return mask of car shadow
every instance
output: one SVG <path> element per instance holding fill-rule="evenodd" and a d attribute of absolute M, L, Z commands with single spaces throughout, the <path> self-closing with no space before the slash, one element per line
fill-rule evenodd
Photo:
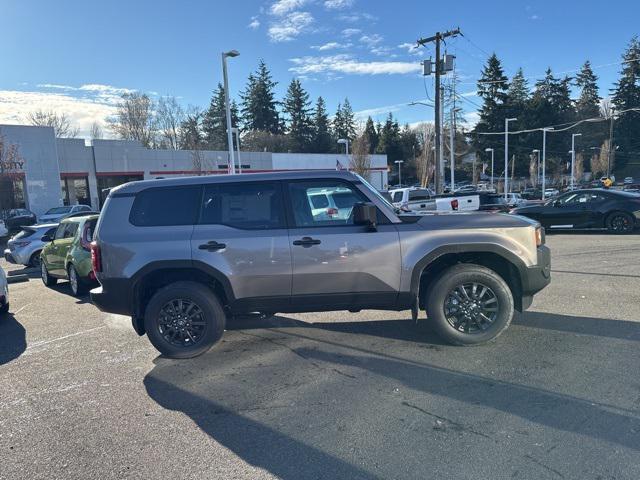
<path fill-rule="evenodd" d="M 435 350 L 431 356 L 459 355 L 469 351 L 491 356 L 501 349 L 500 342 L 491 344 L 488 351 L 482 348 L 469 350 L 447 346 L 431 331 L 427 320 L 419 328 L 410 320 L 361 321 L 338 323 L 307 323 L 283 315 L 266 319 L 255 317 L 236 318 L 228 324 L 228 334 L 234 339 L 225 347 L 217 346 L 198 358 L 176 361 L 159 357 L 143 381 L 148 395 L 163 408 L 184 413 L 205 433 L 245 461 L 282 479 L 325 478 L 376 478 L 373 474 L 361 468 L 362 464 L 333 445 L 321 442 L 317 430 L 305 427 L 311 414 L 320 423 L 329 425 L 337 421 L 331 411 L 286 407 L 283 411 L 270 406 L 264 391 L 274 391 L 276 401 L 286 404 L 292 394 L 297 402 L 310 405 L 332 395 L 332 389 L 345 387 L 357 378 L 372 374 L 426 395 L 467 404 L 471 408 L 482 407 L 517 417 L 542 427 L 581 435 L 640 451 L 637 433 L 640 429 L 640 419 L 634 411 L 537 387 L 532 387 L 425 362 L 416 347 Z M 640 341 L 640 323 L 549 314 L 532 312 L 521 315 L 514 321 L 515 326 Z M 343 384 L 328 383 L 326 379 L 306 397 L 296 390 L 297 378 L 309 370 L 321 372 L 336 372 Z M 346 405 L 336 406 L 348 420 L 352 414 L 366 424 L 376 425 L 379 420 L 375 404 L 363 390 L 357 410 L 349 411 Z M 403 401 L 398 405 L 419 415 L 424 414 L 419 405 Z M 285 366 L 278 355 L 285 351 L 295 354 Z M 414 355 L 398 357 L 398 348 L 413 350 Z M 392 349 L 389 342 L 365 340 L 365 336 L 394 340 Z M 279 359 L 277 365 L 265 366 L 271 358 Z M 365 442 L 369 449 L 377 449 L 381 445 Z M 398 432 L 385 432 L 392 437 L 405 427 L 397 424 Z"/>
<path fill-rule="evenodd" d="M 52 290 L 70 297 L 76 301 L 75 304 L 84 304 L 91 303 L 89 293 L 83 294 L 82 296 L 76 297 L 72 294 L 70 285 L 68 281 L 62 280 L 57 283 L 57 284 L 50 287 Z"/>
<path fill-rule="evenodd" d="M 30 267 L 26 266 L 22 266 L 22 268 L 18 268 L 10 271 L 8 274 L 9 276 L 22 275 L 27 275 L 29 279 L 35 279 L 40 278 L 40 272 L 39 268 Z"/>
<path fill-rule="evenodd" d="M 0 314 L 0 365 L 8 363 L 19 357 L 26 349 L 26 331 L 22 324 L 18 322 L 12 313 L 4 314 Z"/>

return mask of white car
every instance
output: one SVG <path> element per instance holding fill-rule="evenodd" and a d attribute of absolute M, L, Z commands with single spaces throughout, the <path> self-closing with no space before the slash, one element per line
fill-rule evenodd
<path fill-rule="evenodd" d="M 46 234 L 53 238 L 58 224 L 53 222 L 53 224 L 35 225 L 22 227 L 21 231 L 11 238 L 7 243 L 7 248 L 4 252 L 4 256 L 5 260 L 11 263 L 40 268 L 40 251 L 50 242 L 41 240 Z"/>
<path fill-rule="evenodd" d="M 554 188 L 549 188 L 545 189 L 545 198 L 553 197 L 559 195 L 559 190 L 558 190 Z"/>
<path fill-rule="evenodd" d="M 63 219 L 70 215 L 77 213 L 84 212 L 90 212 L 94 211 L 89 206 L 85 205 L 74 205 L 72 206 L 67 206 L 55 207 L 50 209 L 38 219 L 40 223 L 59 223 Z"/>
<path fill-rule="evenodd" d="M 0 265 L 0 314 L 6 314 L 9 310 L 9 306 L 8 287 L 6 275 L 4 271 Z"/>
<path fill-rule="evenodd" d="M 351 190 L 343 188 L 337 188 L 333 189 L 312 189 L 309 193 L 309 201 L 311 205 L 313 218 L 316 220 L 335 220 L 337 219 L 346 220 L 350 217 L 354 200 Z"/>
<path fill-rule="evenodd" d="M 521 194 L 519 193 L 508 193 L 507 196 L 507 205 L 511 207 L 520 206 L 525 204 L 526 200 L 522 198 Z"/>

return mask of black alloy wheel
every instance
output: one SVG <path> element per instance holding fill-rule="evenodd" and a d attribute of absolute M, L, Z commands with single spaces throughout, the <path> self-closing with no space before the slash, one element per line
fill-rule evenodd
<path fill-rule="evenodd" d="M 622 212 L 618 212 L 610 215 L 607 220 L 607 228 L 611 233 L 620 234 L 626 234 L 631 233 L 634 229 L 634 220 L 632 216 L 626 213 Z"/>
<path fill-rule="evenodd" d="M 157 324 L 158 331 L 165 341 L 169 344 L 178 347 L 190 347 L 198 345 L 205 336 L 207 326 L 204 316 L 203 310 L 194 302 L 187 299 L 177 298 L 168 302 L 161 308 Z"/>
<path fill-rule="evenodd" d="M 490 287 L 478 282 L 471 282 L 458 285 L 451 289 L 446 298 L 444 308 L 447 321 L 457 331 L 469 334 L 476 334 L 485 332 L 496 321 L 500 306 L 497 296 Z"/>

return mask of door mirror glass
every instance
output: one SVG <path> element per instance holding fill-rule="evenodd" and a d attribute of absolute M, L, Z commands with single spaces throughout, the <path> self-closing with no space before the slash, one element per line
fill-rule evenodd
<path fill-rule="evenodd" d="M 353 210 L 354 225 L 360 225 L 367 226 L 374 230 L 376 229 L 377 209 L 373 203 L 363 202 L 354 203 Z"/>

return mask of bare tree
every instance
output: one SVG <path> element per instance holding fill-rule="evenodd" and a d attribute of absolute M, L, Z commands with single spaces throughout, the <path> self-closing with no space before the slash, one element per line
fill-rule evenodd
<path fill-rule="evenodd" d="M 53 111 L 38 110 L 28 113 L 26 116 L 27 121 L 32 125 L 37 126 L 44 126 L 53 128 L 56 137 L 65 138 L 69 138 L 76 137 L 79 132 L 78 128 L 72 126 L 71 122 L 67 116 L 63 113 L 59 114 Z"/>
<path fill-rule="evenodd" d="M 422 187 L 427 187 L 435 171 L 435 154 L 433 148 L 435 145 L 434 140 L 435 130 L 433 124 L 429 123 L 424 123 L 418 127 L 418 138 L 422 148 L 420 155 L 416 157 L 416 174 L 420 181 Z"/>
<path fill-rule="evenodd" d="M 177 101 L 175 97 L 171 96 L 161 97 L 158 103 L 155 115 L 156 127 L 158 131 L 159 139 L 159 147 L 177 150 L 179 147 L 179 137 L 180 127 L 185 118 L 185 113 L 183 109 Z"/>
<path fill-rule="evenodd" d="M 530 161 L 529 166 L 529 171 L 530 179 L 532 187 L 537 187 L 538 176 L 539 172 L 537 170 L 537 156 L 533 154 L 530 154 L 529 157 Z"/>
<path fill-rule="evenodd" d="M 123 94 L 120 102 L 117 106 L 117 111 L 115 115 L 108 120 L 110 127 L 120 138 L 128 140 L 136 140 L 142 143 L 146 147 L 150 147 L 155 146 L 155 138 L 156 134 L 154 118 L 155 105 L 152 99 L 148 95 L 136 92 Z"/>
<path fill-rule="evenodd" d="M 592 179 L 597 179 L 603 171 L 606 172 L 606 163 L 603 163 L 602 160 L 607 160 L 601 154 L 595 153 L 591 156 L 591 161 L 590 163 L 591 167 Z"/>
<path fill-rule="evenodd" d="M 354 139 L 352 145 L 352 152 L 350 162 L 350 169 L 368 180 L 370 176 L 370 171 L 371 161 L 369 153 L 369 143 L 367 135 L 362 132 Z"/>
<path fill-rule="evenodd" d="M 606 97 L 608 98 L 603 98 L 600 103 L 600 113 L 602 117 L 606 119 L 610 119 L 612 117 L 614 108 L 610 98 Z"/>
<path fill-rule="evenodd" d="M 92 140 L 101 139 L 103 138 L 103 132 L 101 126 L 97 122 L 93 122 L 90 129 L 90 136 Z"/>

